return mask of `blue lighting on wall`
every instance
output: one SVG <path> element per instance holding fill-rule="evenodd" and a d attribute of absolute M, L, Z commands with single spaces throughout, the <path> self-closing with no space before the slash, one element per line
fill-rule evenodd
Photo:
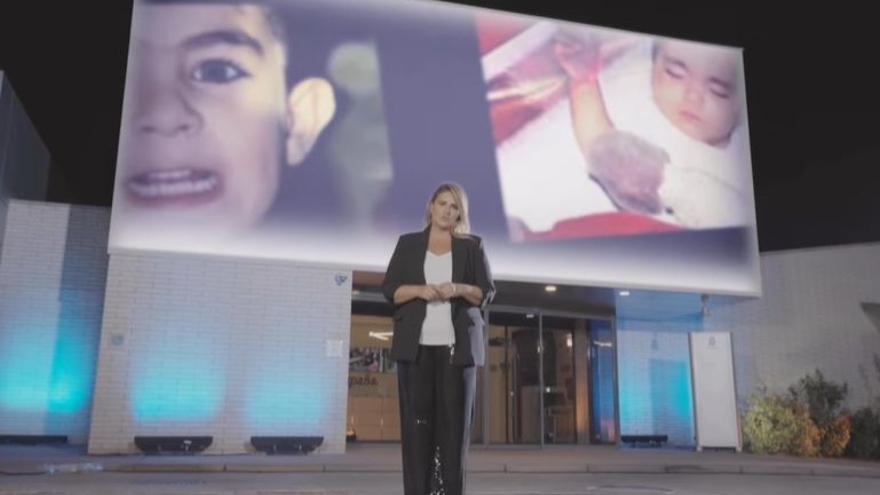
<path fill-rule="evenodd" d="M 683 444 L 691 444 L 689 440 L 693 438 L 693 404 L 691 391 L 690 368 L 690 363 L 686 361 L 677 361 L 662 359 L 652 359 L 650 363 L 650 387 L 652 395 L 652 409 L 651 414 L 656 432 L 663 432 L 663 430 L 672 428 L 676 433 L 676 443 Z"/>
<path fill-rule="evenodd" d="M 2 322 L 7 326 L 0 348 L 0 408 L 17 413 L 77 414 L 90 406 L 95 368 L 96 345 L 93 331 L 71 319 L 65 319 L 53 329 L 57 315 L 34 314 L 25 319 L 21 314 Z"/>
<path fill-rule="evenodd" d="M 52 346 L 51 337 L 44 332 L 32 331 L 22 327 L 21 331 L 4 333 L 4 340 L 0 342 L 0 407 L 12 411 L 41 413 L 48 407 L 50 392 L 50 380 L 54 347 Z"/>
<path fill-rule="evenodd" d="M 673 333 L 630 331 L 618 331 L 619 355 L 618 361 L 621 434 L 668 434 L 670 445 L 694 445 L 693 401 L 691 387 L 689 352 L 687 333 Z"/>
<path fill-rule="evenodd" d="M 207 338 L 205 334 L 183 324 L 182 329 L 170 328 L 165 332 L 155 330 L 144 332 L 151 340 L 137 347 L 139 354 L 132 359 L 131 404 L 133 417 L 138 423 L 176 421 L 187 422 L 211 420 L 220 412 L 225 394 L 225 360 L 221 358 L 221 350 L 217 343 L 223 339 Z"/>
<path fill-rule="evenodd" d="M 618 363 L 619 375 L 619 399 L 621 434 L 654 434 L 646 428 L 644 418 L 651 418 L 651 403 L 653 398 L 650 392 L 649 381 L 638 379 L 638 370 L 626 365 L 626 357 L 621 355 Z"/>
<path fill-rule="evenodd" d="M 94 330 L 86 330 L 69 320 L 61 322 L 55 346 L 55 353 L 52 365 L 49 382 L 48 409 L 50 413 L 69 414 L 74 414 L 90 406 L 92 396 L 97 350 L 97 344 Z"/>
<path fill-rule="evenodd" d="M 327 401 L 332 400 L 319 376 L 309 379 L 302 376 L 302 368 L 305 364 L 294 357 L 286 360 L 279 359 L 277 355 L 267 356 L 271 362 L 263 361 L 250 372 L 246 396 L 246 419 L 249 425 L 255 429 L 268 428 L 281 424 L 306 429 L 318 426 L 328 409 Z M 309 363 L 317 365 L 312 358 Z"/>

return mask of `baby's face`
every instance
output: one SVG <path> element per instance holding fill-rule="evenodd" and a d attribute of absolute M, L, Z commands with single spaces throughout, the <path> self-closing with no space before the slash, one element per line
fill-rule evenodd
<path fill-rule="evenodd" d="M 232 231 L 256 223 L 270 206 L 277 191 L 282 160 L 282 144 L 286 103 L 284 49 L 272 31 L 264 11 L 255 6 L 203 5 L 138 5 L 132 40 L 117 182 L 117 198 L 128 222 L 139 227 L 184 225 L 207 231 Z"/>
<path fill-rule="evenodd" d="M 735 126 L 739 123 L 742 101 L 742 90 L 739 83 L 737 54 L 733 50 L 687 42 L 662 41 L 655 55 L 652 74 L 652 91 L 654 100 L 664 115 L 678 128 L 690 137 L 711 145 L 722 147 L 726 145 Z"/>

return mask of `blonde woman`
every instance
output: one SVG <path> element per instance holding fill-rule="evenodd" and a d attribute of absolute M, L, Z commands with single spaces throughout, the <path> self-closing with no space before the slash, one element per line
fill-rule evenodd
<path fill-rule="evenodd" d="M 484 364 L 485 353 L 481 310 L 494 295 L 495 289 L 480 237 L 469 234 L 467 197 L 459 184 L 443 183 L 435 190 L 427 203 L 424 230 L 400 236 L 386 271 L 382 287 L 384 295 L 394 306 L 394 329 L 391 357 L 397 361 L 405 495 L 426 495 L 430 493 L 465 494 L 465 470 L 475 393 L 475 368 Z"/>

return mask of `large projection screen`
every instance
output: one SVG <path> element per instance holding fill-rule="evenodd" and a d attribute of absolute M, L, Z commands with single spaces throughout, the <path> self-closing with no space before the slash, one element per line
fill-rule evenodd
<path fill-rule="evenodd" d="M 457 182 L 468 192 L 472 231 L 483 238 L 495 277 L 503 280 L 746 295 L 761 294 L 742 55 L 739 49 L 430 1 L 402 0 L 138 1 L 134 7 L 111 225 L 110 250 L 182 252 L 280 259 L 359 270 L 384 271 L 398 234 L 423 229 L 427 197 L 441 182 Z"/>

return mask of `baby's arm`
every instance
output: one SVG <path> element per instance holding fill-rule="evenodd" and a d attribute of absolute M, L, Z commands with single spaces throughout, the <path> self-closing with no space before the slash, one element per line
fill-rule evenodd
<path fill-rule="evenodd" d="M 598 82 L 598 76 L 601 65 L 599 40 L 580 38 L 562 33 L 558 38 L 554 47 L 557 59 L 569 78 L 568 83 L 571 116 L 575 137 L 584 156 L 588 155 L 594 141 L 600 135 L 613 129 L 613 125 L 607 113 Z"/>
<path fill-rule="evenodd" d="M 588 156 L 595 141 L 601 135 L 614 129 L 607 112 L 597 81 L 571 79 L 569 84 L 570 102 L 570 108 L 574 133 L 579 147 L 584 156 Z"/>
<path fill-rule="evenodd" d="M 600 184 L 617 207 L 623 210 L 655 215 L 663 210 L 658 190 L 663 178 L 663 170 L 669 159 L 665 151 L 637 136 L 628 133 L 616 131 L 608 114 L 598 81 L 598 77 L 602 64 L 621 54 L 632 45 L 633 41 L 627 38 L 602 43 L 597 37 L 585 36 L 562 31 L 558 36 L 554 49 L 558 60 L 568 76 L 572 125 L 575 137 L 582 154 L 585 158 L 589 175 Z"/>

